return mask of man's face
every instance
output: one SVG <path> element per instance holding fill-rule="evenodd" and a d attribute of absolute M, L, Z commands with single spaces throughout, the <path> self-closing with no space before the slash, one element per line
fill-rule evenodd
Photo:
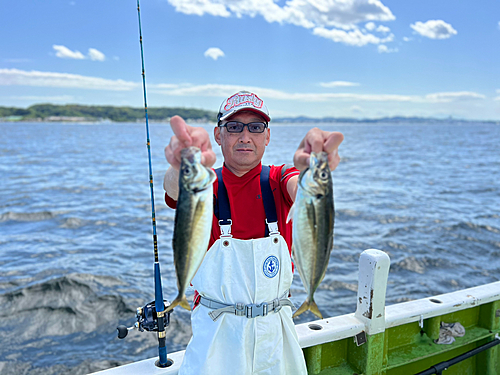
<path fill-rule="evenodd" d="M 266 147 L 269 143 L 270 139 L 270 132 L 268 127 L 263 133 L 252 133 L 248 131 L 248 127 L 245 127 L 241 133 L 229 133 L 225 127 L 216 127 L 214 131 L 214 138 L 221 148 L 226 166 L 236 175 L 242 175 L 249 171 L 259 164 L 263 156 Z M 241 111 L 227 119 L 223 123 L 230 121 L 238 121 L 246 124 L 253 122 L 265 122 L 264 118 L 254 112 L 248 111 Z"/>

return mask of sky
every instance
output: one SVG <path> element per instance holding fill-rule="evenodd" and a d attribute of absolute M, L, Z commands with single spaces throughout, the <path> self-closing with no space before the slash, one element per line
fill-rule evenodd
<path fill-rule="evenodd" d="M 272 118 L 293 116 L 372 118 L 391 116 L 412 116 L 477 120 L 500 120 L 500 2 L 496 0 L 479 1 L 433 0 L 408 1 L 388 0 L 144 0 L 140 3 L 146 76 L 148 107 L 188 107 L 217 111 L 222 100 L 240 90 L 249 90 L 265 101 Z M 143 100 L 137 0 L 86 0 L 2 1 L 2 14 L 0 48 L 0 106 L 26 107 L 38 103 L 104 105 L 143 107 Z"/>

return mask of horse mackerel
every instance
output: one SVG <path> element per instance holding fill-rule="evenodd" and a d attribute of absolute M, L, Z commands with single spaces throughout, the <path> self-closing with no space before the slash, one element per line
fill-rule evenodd
<path fill-rule="evenodd" d="M 295 202 L 288 217 L 293 219 L 293 239 L 292 250 L 295 264 L 307 293 L 307 297 L 305 301 L 294 314 L 294 318 L 309 310 L 322 319 L 322 315 L 314 299 L 314 293 L 325 276 L 331 251 L 333 247 L 334 229 L 334 208 L 332 176 L 328 163 L 328 156 L 326 152 L 316 153 L 311 152 L 309 168 L 300 173 Z"/>
<path fill-rule="evenodd" d="M 171 311 L 175 306 L 179 305 L 186 309 L 191 310 L 185 295 L 186 290 L 201 264 L 207 251 L 212 224 L 213 210 L 213 196 L 212 185 L 216 178 L 215 172 L 201 164 L 201 151 L 194 146 L 181 150 L 181 164 L 179 174 L 179 194 L 176 208 L 173 241 L 174 263 L 176 271 L 178 290 L 178 295 L 165 312 Z"/>

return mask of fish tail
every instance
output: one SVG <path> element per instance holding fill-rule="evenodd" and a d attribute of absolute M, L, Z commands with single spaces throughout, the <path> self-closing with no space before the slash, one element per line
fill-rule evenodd
<path fill-rule="evenodd" d="M 310 301 L 309 296 L 306 300 L 293 315 L 292 318 L 295 318 L 304 312 L 310 310 L 313 314 L 317 316 L 321 319 L 323 319 L 321 312 L 320 312 L 316 303 L 313 298 Z"/>
<path fill-rule="evenodd" d="M 178 295 L 175 300 L 166 308 L 165 312 L 169 312 L 169 311 L 173 310 L 173 308 L 179 305 L 185 309 L 189 311 L 191 311 L 191 308 L 187 299 L 185 295 Z"/>

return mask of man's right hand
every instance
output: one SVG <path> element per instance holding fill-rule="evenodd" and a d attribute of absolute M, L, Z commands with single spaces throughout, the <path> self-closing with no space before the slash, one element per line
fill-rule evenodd
<path fill-rule="evenodd" d="M 165 149 L 165 155 L 167 160 L 174 169 L 178 171 L 180 167 L 181 158 L 180 154 L 182 149 L 192 146 L 198 147 L 202 151 L 201 162 L 207 167 L 212 167 L 216 160 L 216 156 L 212 149 L 209 134 L 204 128 L 190 126 L 179 116 L 175 116 L 170 119 L 170 124 L 174 134 L 171 139 L 169 144 Z"/>

